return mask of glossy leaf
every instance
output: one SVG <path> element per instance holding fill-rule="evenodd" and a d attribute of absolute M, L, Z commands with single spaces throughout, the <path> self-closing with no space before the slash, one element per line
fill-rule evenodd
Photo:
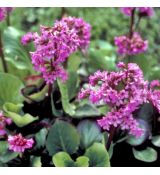
<path fill-rule="evenodd" d="M 100 133 L 100 129 L 96 122 L 88 120 L 84 120 L 82 121 L 78 124 L 77 128 L 80 134 L 80 147 L 83 149 L 85 149 L 89 147 L 95 142 L 101 142 L 102 140 L 102 136 L 103 136 L 101 132 Z"/>
<path fill-rule="evenodd" d="M 3 109 L 5 113 L 6 117 L 11 118 L 14 123 L 19 127 L 23 127 L 31 123 L 36 120 L 38 120 L 38 117 L 33 117 L 32 115 L 28 114 L 23 114 L 22 110 L 23 104 L 16 104 L 18 105 L 11 103 L 6 103 L 3 105 Z"/>
<path fill-rule="evenodd" d="M 47 150 L 48 150 L 50 155 L 52 156 L 56 153 L 62 151 L 64 151 L 70 154 L 71 154 L 75 153 L 78 148 L 80 141 L 79 135 L 75 127 L 68 123 L 64 121 L 58 120 L 53 124 L 53 125 L 50 130 L 48 135 L 46 144 Z"/>
<path fill-rule="evenodd" d="M 139 151 L 133 148 L 133 153 L 135 158 L 141 161 L 148 162 L 153 162 L 157 160 L 157 153 L 153 148 L 149 147 L 148 146 L 145 150 Z"/>
<path fill-rule="evenodd" d="M 0 73 L 0 108 L 2 108 L 3 104 L 6 102 L 11 102 L 16 104 L 19 103 L 23 102 L 24 99 L 22 95 L 21 94 L 21 90 L 24 86 L 22 82 L 16 77 L 10 74 L 6 73 Z"/>
<path fill-rule="evenodd" d="M 92 117 L 90 118 L 100 116 L 100 112 L 98 110 L 94 105 L 90 104 L 83 104 L 85 105 L 81 105 L 77 107 L 74 115 L 72 116 L 75 118 L 79 118 Z"/>
<path fill-rule="evenodd" d="M 93 145 L 86 150 L 85 155 L 85 156 L 89 158 L 89 166 L 92 167 L 108 167 L 110 166 L 109 155 L 103 144 L 99 143 L 94 143 Z"/>
<path fill-rule="evenodd" d="M 41 157 L 33 156 L 31 158 L 31 163 L 32 167 L 41 167 L 42 165 L 41 161 Z"/>
<path fill-rule="evenodd" d="M 33 72 L 32 65 L 29 57 L 31 56 L 27 53 L 27 52 L 23 46 L 20 42 L 20 39 L 22 35 L 22 32 L 12 27 L 8 27 L 5 31 L 4 29 L 3 39 L 4 47 L 4 53 L 7 60 L 8 61 L 12 63 L 13 65 L 19 69 L 24 70 L 30 70 L 30 72 Z"/>
<path fill-rule="evenodd" d="M 159 147 L 160 147 L 160 135 L 156 135 L 158 136 L 153 136 L 151 141 L 154 146 Z"/>
<path fill-rule="evenodd" d="M 6 151 L 8 152 L 4 153 L 1 157 L 0 155 L 0 162 L 5 163 L 6 163 L 14 159 L 18 156 L 18 153 L 14 152 Z"/>
<path fill-rule="evenodd" d="M 65 152 L 60 152 L 56 154 L 52 157 L 53 162 L 56 167 L 88 167 L 89 163 L 88 164 L 89 160 L 87 157 L 83 156 L 78 157 L 76 160 L 77 161 L 73 161 L 69 154 Z"/>
<path fill-rule="evenodd" d="M 40 148 L 45 146 L 46 139 L 48 132 L 49 131 L 45 128 L 41 129 L 38 133 L 35 134 L 36 148 Z"/>
<path fill-rule="evenodd" d="M 61 99 L 63 108 L 65 112 L 71 116 L 73 116 L 75 113 L 75 106 L 69 102 L 68 90 L 67 85 L 66 83 L 62 83 L 61 80 L 57 80 L 61 95 Z"/>

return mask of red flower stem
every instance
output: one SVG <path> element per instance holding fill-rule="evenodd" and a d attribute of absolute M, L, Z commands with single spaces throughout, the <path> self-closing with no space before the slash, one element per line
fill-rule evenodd
<path fill-rule="evenodd" d="M 49 97 L 51 95 L 52 91 L 52 84 L 49 84 L 48 95 Z"/>
<path fill-rule="evenodd" d="M 113 125 L 110 130 L 110 132 L 108 140 L 106 145 L 106 149 L 109 150 L 110 146 L 114 136 L 116 129 Z"/>
<path fill-rule="evenodd" d="M 7 63 L 6 63 L 3 51 L 2 37 L 2 34 L 0 30 L 0 55 L 2 62 L 3 69 L 6 74 L 8 72 Z"/>
<path fill-rule="evenodd" d="M 134 25 L 135 13 L 135 7 L 132 11 L 130 21 L 129 35 L 129 38 L 132 38 L 133 33 L 134 29 Z"/>

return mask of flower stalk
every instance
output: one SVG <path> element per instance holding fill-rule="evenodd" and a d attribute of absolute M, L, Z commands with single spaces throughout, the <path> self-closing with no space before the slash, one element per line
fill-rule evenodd
<path fill-rule="evenodd" d="M 0 30 L 0 55 L 1 59 L 4 72 L 7 73 L 8 71 L 7 63 L 6 62 L 3 51 L 2 37 L 2 34 Z"/>

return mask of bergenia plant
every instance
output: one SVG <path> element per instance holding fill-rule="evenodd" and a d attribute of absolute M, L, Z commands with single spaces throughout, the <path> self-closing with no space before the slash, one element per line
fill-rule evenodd
<path fill-rule="evenodd" d="M 153 43 L 152 38 L 144 33 L 150 31 L 142 25 L 146 24 L 149 26 L 154 25 L 154 19 L 157 15 L 158 10 L 154 10 L 150 7 L 125 7 L 118 10 L 112 8 L 109 17 L 102 14 L 107 12 L 105 8 L 101 11 L 100 15 L 92 13 L 92 9 L 87 8 L 82 13 L 74 11 L 72 12 L 71 8 L 62 8 L 61 13 L 51 8 L 47 8 L 51 13 L 46 13 L 46 9 L 40 8 L 24 8 L 24 14 L 21 14 L 21 9 L 16 8 L 12 14 L 13 8 L 9 7 L 0 7 L 0 26 L 2 26 L 0 36 L 0 55 L 1 59 L 0 70 L 0 166 L 10 166 L 14 167 L 18 166 L 47 167 L 98 167 L 121 166 L 159 166 L 159 157 L 158 150 L 160 146 L 160 125 L 159 121 L 160 111 L 160 89 L 159 62 L 155 57 L 146 57 L 154 52 L 158 54 L 157 47 Z M 126 27 L 121 24 L 121 30 L 119 30 L 119 17 L 122 21 L 126 21 Z M 115 12 L 117 24 L 116 29 L 113 14 Z M 95 13 L 99 9 L 93 9 Z M 154 39 L 159 43 L 158 38 Z M 75 14 L 76 17 L 69 16 Z M 78 15 L 82 14 L 83 18 Z"/>

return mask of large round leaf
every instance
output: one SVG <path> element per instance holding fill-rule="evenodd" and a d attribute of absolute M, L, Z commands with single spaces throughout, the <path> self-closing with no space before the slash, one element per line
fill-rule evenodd
<path fill-rule="evenodd" d="M 51 156 L 60 151 L 64 151 L 70 154 L 71 154 L 75 153 L 78 148 L 80 142 L 80 138 L 78 133 L 76 129 L 70 124 L 64 121 L 58 120 L 53 124 L 53 125 L 50 130 L 47 139 L 46 146 L 48 151 Z"/>
<path fill-rule="evenodd" d="M 24 99 L 22 95 L 21 94 L 21 90 L 24 86 L 22 82 L 16 77 L 10 74 L 6 73 L 0 73 L 0 108 L 2 108 L 3 104 L 6 102 L 11 102 L 16 104 L 18 103 L 22 103 Z"/>
<path fill-rule="evenodd" d="M 92 167 L 108 167 L 110 166 L 109 155 L 103 144 L 99 143 L 94 143 L 93 145 L 86 150 L 85 156 L 89 158 L 89 166 Z"/>
<path fill-rule="evenodd" d="M 88 157 L 84 156 L 81 156 L 76 159 L 76 161 L 72 160 L 72 159 L 68 153 L 64 152 L 60 152 L 56 154 L 52 157 L 53 162 L 56 167 L 88 167 L 89 163 L 88 164 L 89 160 Z"/>
<path fill-rule="evenodd" d="M 88 120 L 84 120 L 79 123 L 77 128 L 80 134 L 80 145 L 82 149 L 88 148 L 90 146 L 95 142 L 99 142 L 102 141 L 102 135 L 100 131 L 100 129 L 96 122 Z"/>
<path fill-rule="evenodd" d="M 133 153 L 135 158 L 142 161 L 147 162 L 153 162 L 157 160 L 157 153 L 153 148 L 147 147 L 145 150 L 139 151 L 133 148 Z"/>

